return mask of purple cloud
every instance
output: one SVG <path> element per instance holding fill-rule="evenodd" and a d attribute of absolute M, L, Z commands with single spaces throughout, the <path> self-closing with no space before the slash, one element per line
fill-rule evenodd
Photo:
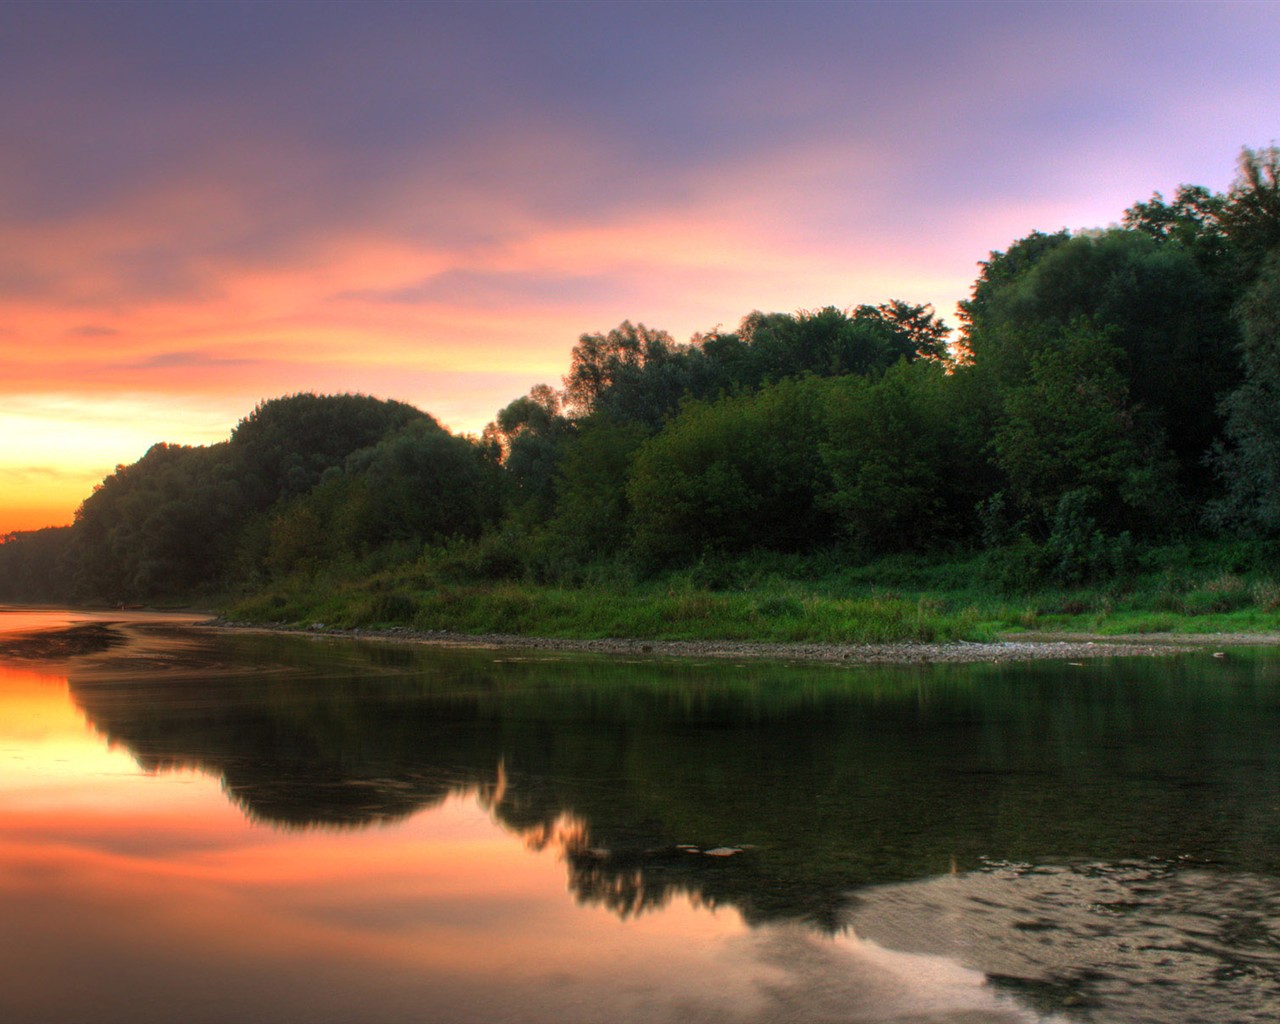
<path fill-rule="evenodd" d="M 254 364 L 256 360 L 223 357 L 211 353 L 199 351 L 169 351 L 155 354 L 146 358 L 127 364 L 125 368 L 131 370 L 147 370 L 177 368 L 199 368 L 245 366 Z"/>
<path fill-rule="evenodd" d="M 535 272 L 515 272 L 454 269 L 442 272 L 407 286 L 384 289 L 368 289 L 342 293 L 335 298 L 410 305 L 423 304 L 468 307 L 494 307 L 562 306 L 573 302 L 585 306 L 617 293 L 617 282 L 603 275 L 563 275 Z"/>

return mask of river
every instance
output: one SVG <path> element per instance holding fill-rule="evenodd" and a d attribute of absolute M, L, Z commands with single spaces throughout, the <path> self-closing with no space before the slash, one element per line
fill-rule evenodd
<path fill-rule="evenodd" d="M 654 659 L 430 648 L 343 639 L 216 632 L 180 616 L 0 611 L 0 637 L 78 628 L 76 647 L 10 645 L 0 677 L 0 1020 L 13 1024 L 84 1022 L 758 1022 L 813 1021 L 917 1024 L 1266 1022 L 1280 1016 L 1280 652 L 1258 649 L 1156 658 L 900 667 Z"/>

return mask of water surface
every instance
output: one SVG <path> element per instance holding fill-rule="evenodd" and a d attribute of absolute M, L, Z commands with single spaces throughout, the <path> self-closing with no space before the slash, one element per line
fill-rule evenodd
<path fill-rule="evenodd" d="M 111 641 L 66 659 L 10 658 L 0 663 L 0 945 L 0 1019 L 8 1021 L 816 1021 L 1268 1021 L 1280 1011 L 1280 659 L 1267 650 L 1156 659 L 900 668 L 647 660 L 420 649 L 322 638 L 213 634 L 162 616 L 95 616 Z M 0 632 L 70 625 L 75 615 L 0 612 Z"/>

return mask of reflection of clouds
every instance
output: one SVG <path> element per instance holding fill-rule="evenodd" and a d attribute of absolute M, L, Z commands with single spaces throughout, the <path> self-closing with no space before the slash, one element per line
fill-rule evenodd
<path fill-rule="evenodd" d="M 456 1022 L 616 1021 L 622 1024 L 778 1024 L 784 1020 L 854 1024 L 1028 1024 L 1044 1020 L 984 983 L 982 975 L 943 957 L 894 953 L 849 934 L 828 938 L 791 924 L 746 931 L 737 916 L 675 901 L 662 913 L 623 923 L 604 913 L 576 907 L 567 899 L 555 864 L 484 828 L 460 801 L 451 801 L 408 825 L 363 834 L 265 834 L 223 819 L 161 814 L 144 797 L 102 816 L 121 836 L 139 839 L 132 848 L 66 845 L 57 833 L 0 841 L 0 945 L 14 954 L 0 959 L 0 1014 L 7 1020 L 125 1020 L 147 1024 L 183 1019 L 244 1021 L 253 1024 L 293 1020 L 445 1020 Z M 203 843 L 186 841 L 199 828 Z"/>
<path fill-rule="evenodd" d="M 1183 1024 L 1190 1020 L 1256 1024 L 1273 1021 L 1280 996 L 1280 880 L 1264 876 L 1184 870 L 1157 863 L 1138 862 L 1037 868 L 1015 866 L 859 891 L 847 915 L 854 929 L 888 947 L 954 958 L 1046 1007 L 1084 1010 L 1095 1024 Z"/>
<path fill-rule="evenodd" d="M 882 1024 L 889 1021 L 909 1021 L 916 1024 L 1048 1024 L 1061 1018 L 1043 1016 L 989 986 L 984 975 L 942 955 L 895 952 L 848 931 L 836 937 L 822 937 L 800 925 L 767 925 L 735 939 L 733 944 L 752 960 L 761 1000 L 760 1012 L 749 1019 L 764 1021 L 839 1021 L 843 1024 Z"/>

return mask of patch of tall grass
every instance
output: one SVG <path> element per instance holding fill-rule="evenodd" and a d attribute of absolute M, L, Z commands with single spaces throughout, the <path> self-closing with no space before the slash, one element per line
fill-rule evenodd
<path fill-rule="evenodd" d="M 816 558 L 768 553 L 737 557 L 709 556 L 684 569 L 645 578 L 623 559 L 557 568 L 533 558 L 538 545 L 517 540 L 507 547 L 492 539 L 456 545 L 367 574 L 346 566 L 287 578 L 229 605 L 226 615 L 246 621 L 355 628 L 406 627 L 462 633 L 502 633 L 549 637 L 851 642 L 979 640 L 1007 632 L 1042 631 L 1113 633 L 1264 631 L 1280 629 L 1280 588 L 1268 550 L 1261 546 L 1209 542 L 1137 552 L 1135 569 L 1123 578 L 1075 587 L 1017 584 L 1023 555 L 1012 549 L 941 557 L 902 555 L 861 564 L 842 561 L 835 551 Z"/>

